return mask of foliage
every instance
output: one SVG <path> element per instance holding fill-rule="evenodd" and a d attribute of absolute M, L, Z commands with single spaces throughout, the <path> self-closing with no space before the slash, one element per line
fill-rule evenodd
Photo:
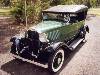
<path fill-rule="evenodd" d="M 47 9 L 50 5 L 50 1 L 48 0 L 41 0 L 41 6 L 42 10 Z"/>
<path fill-rule="evenodd" d="M 39 17 L 42 9 L 41 8 L 41 2 L 42 1 L 38 0 L 34 3 L 36 4 L 27 5 L 27 11 L 28 23 L 33 23 L 39 20 Z"/>
<path fill-rule="evenodd" d="M 64 4 L 84 4 L 90 7 L 97 7 L 95 6 L 100 5 L 100 0 L 52 0 L 51 5 L 55 5 Z"/>
<path fill-rule="evenodd" d="M 39 0 L 38 0 L 38 4 L 37 2 L 35 2 L 35 6 L 33 2 L 28 2 L 27 0 L 27 7 L 26 11 L 27 11 L 26 15 L 28 19 L 28 23 L 34 23 L 37 19 L 38 21 L 38 17 L 40 13 L 41 9 L 41 7 L 39 6 L 41 6 L 39 2 Z M 19 23 L 25 23 L 25 8 L 24 1 L 19 1 L 18 4 L 16 4 L 14 8 L 11 12 L 11 13 L 15 19 L 16 22 Z"/>
<path fill-rule="evenodd" d="M 21 2 L 20 2 L 15 6 L 17 7 L 13 7 L 15 8 L 11 11 L 11 13 L 14 17 L 16 22 L 17 21 L 19 23 L 21 23 L 25 21 L 25 16 L 24 12 L 25 14 L 24 9 L 24 4 Z"/>
<path fill-rule="evenodd" d="M 84 4 L 88 6 L 90 8 L 91 7 L 95 7 L 99 5 L 100 4 L 100 0 L 26 0 L 27 2 L 27 13 L 28 23 L 34 23 L 40 20 L 41 20 L 41 11 L 48 8 L 48 7 L 62 4 Z M 16 4 L 13 11 L 11 12 L 15 19 L 18 23 L 25 23 L 25 11 L 24 0 L 20 0 L 15 0 L 17 1 L 18 1 L 18 4 Z M 13 0 L 10 1 L 15 1 Z"/>
<path fill-rule="evenodd" d="M 3 5 L 7 7 L 8 5 L 9 7 L 11 3 L 10 0 L 2 0 Z"/>

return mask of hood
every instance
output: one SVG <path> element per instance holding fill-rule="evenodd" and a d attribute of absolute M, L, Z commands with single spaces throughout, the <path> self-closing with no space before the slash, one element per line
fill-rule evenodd
<path fill-rule="evenodd" d="M 48 31 L 52 29 L 57 28 L 62 26 L 62 22 L 56 21 L 42 21 L 42 22 L 38 24 L 35 26 L 31 27 L 31 29 L 33 29 L 40 33 Z"/>

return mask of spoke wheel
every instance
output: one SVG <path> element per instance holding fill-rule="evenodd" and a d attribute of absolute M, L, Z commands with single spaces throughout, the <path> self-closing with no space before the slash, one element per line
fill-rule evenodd
<path fill-rule="evenodd" d="M 61 49 L 60 49 L 56 51 L 53 56 L 49 59 L 50 61 L 48 67 L 49 65 L 49 69 L 53 72 L 56 72 L 60 70 L 63 64 L 64 60 L 64 51 Z"/>

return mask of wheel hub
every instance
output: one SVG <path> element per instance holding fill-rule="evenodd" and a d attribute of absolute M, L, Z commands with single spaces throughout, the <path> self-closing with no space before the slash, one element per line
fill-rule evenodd
<path fill-rule="evenodd" d="M 60 65 L 62 61 L 62 54 L 59 53 L 55 58 L 54 63 L 55 64 L 53 64 L 55 68 L 58 68 Z"/>
<path fill-rule="evenodd" d="M 57 61 L 58 65 L 61 63 L 61 58 L 58 58 L 58 63 Z"/>

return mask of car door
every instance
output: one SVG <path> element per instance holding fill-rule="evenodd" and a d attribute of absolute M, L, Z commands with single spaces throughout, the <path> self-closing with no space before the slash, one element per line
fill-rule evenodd
<path fill-rule="evenodd" d="M 60 28 L 61 36 L 62 37 L 60 37 L 62 41 L 65 40 L 71 39 L 77 32 L 77 26 L 74 22 L 74 24 L 67 24 L 69 25 L 66 24 Z"/>
<path fill-rule="evenodd" d="M 78 32 L 81 26 L 84 25 L 83 22 L 83 21 L 78 22 L 78 21 L 74 23 L 64 24 L 60 29 L 60 33 L 61 33 L 60 37 L 62 41 L 65 40 L 69 40 L 74 38 L 74 37 Z"/>

